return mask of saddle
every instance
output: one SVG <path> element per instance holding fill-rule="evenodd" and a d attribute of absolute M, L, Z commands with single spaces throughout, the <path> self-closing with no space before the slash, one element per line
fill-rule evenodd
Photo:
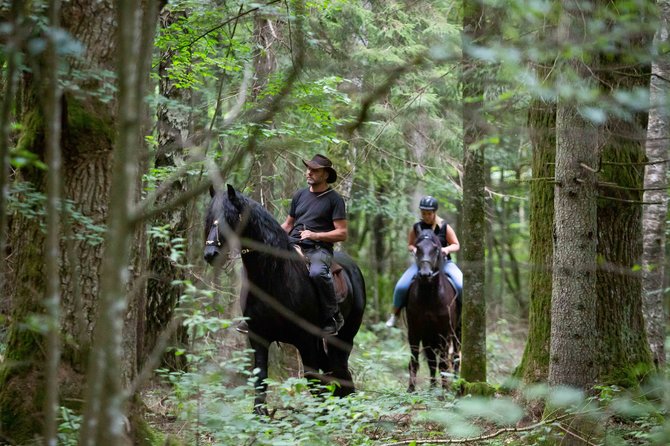
<path fill-rule="evenodd" d="M 335 292 L 336 300 L 338 304 L 345 300 L 349 290 L 348 281 L 346 276 L 343 272 L 343 267 L 339 264 L 337 262 L 333 261 L 331 265 L 331 273 L 333 277 L 333 283 Z"/>
<path fill-rule="evenodd" d="M 343 302 L 346 298 L 349 292 L 349 282 L 346 276 L 343 272 L 343 267 L 333 259 L 330 270 L 332 276 L 335 293 L 336 301 L 338 304 Z M 296 251 L 303 259 L 307 268 L 309 269 L 308 261 L 301 249 L 299 245 L 293 245 Z"/>

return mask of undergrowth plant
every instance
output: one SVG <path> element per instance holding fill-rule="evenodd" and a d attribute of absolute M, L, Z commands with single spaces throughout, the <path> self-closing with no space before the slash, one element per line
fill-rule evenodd
<path fill-rule="evenodd" d="M 361 329 L 350 361 L 358 392 L 342 400 L 332 396 L 333 388 L 310 383 L 305 378 L 290 378 L 282 381 L 268 380 L 268 417 L 252 414 L 256 371 L 251 367 L 249 350 L 236 351 L 224 361 L 219 359 L 216 344 L 207 333 L 207 326 L 197 331 L 205 341 L 189 353 L 189 372 L 160 371 L 161 376 L 170 383 L 169 406 L 178 423 L 183 426 L 180 437 L 187 444 L 225 445 L 232 444 L 277 445 L 378 445 L 398 442 L 422 444 L 447 440 L 451 443 L 550 445 L 565 438 L 571 428 L 561 423 L 569 416 L 587 417 L 603 426 L 599 437 L 603 444 L 666 444 L 670 436 L 670 425 L 666 422 L 668 383 L 664 381 L 650 383 L 635 395 L 613 386 L 600 386 L 595 397 L 570 388 L 552 389 L 545 385 L 529 386 L 509 383 L 504 392 L 489 397 L 460 395 L 450 389 L 430 388 L 427 376 L 420 379 L 419 392 L 406 393 L 408 350 L 402 329 L 387 330 L 382 323 Z M 530 419 L 524 408 L 529 401 L 541 401 L 544 406 L 551 407 L 540 420 Z M 234 378 L 245 377 L 243 383 Z"/>

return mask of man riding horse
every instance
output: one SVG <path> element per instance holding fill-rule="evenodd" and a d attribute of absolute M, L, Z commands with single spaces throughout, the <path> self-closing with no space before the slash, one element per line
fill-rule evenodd
<path fill-rule="evenodd" d="M 293 244 L 299 247 L 308 262 L 310 278 L 317 288 L 320 299 L 322 334 L 326 336 L 335 336 L 344 323 L 336 299 L 331 270 L 334 243 L 347 240 L 347 223 L 344 199 L 329 185 L 337 180 L 337 174 L 330 159 L 317 153 L 311 161 L 302 161 L 307 168 L 305 175 L 309 187 L 301 189 L 294 193 L 288 216 L 281 226 L 289 236 Z M 248 333 L 248 324 L 244 320 L 235 328 L 243 333 Z"/>
<path fill-rule="evenodd" d="M 321 298 L 323 336 L 335 336 L 345 322 L 337 305 L 331 270 L 334 243 L 347 240 L 347 223 L 344 199 L 329 185 L 337 180 L 337 174 L 330 159 L 317 153 L 310 161 L 302 161 L 306 168 L 306 181 L 309 187 L 298 190 L 292 198 L 289 214 L 282 226 L 293 242 L 300 247 L 309 264 L 309 275 L 316 286 Z"/>

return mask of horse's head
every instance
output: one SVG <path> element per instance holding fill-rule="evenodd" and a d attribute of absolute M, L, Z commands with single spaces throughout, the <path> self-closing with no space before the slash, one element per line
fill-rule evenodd
<path fill-rule="evenodd" d="M 243 248 L 241 253 L 255 251 L 260 246 L 265 247 L 267 253 L 269 248 L 275 248 L 279 250 L 289 250 L 289 241 L 288 236 L 281 226 L 265 208 L 255 201 L 236 191 L 231 185 L 227 185 L 227 191 L 217 192 L 212 188 L 210 189 L 211 201 L 207 211 L 205 222 L 205 241 L 204 259 L 211 264 L 217 262 L 221 257 L 221 252 L 232 245 L 236 248 Z"/>
<path fill-rule="evenodd" d="M 210 187 L 211 200 L 207 210 L 205 222 L 205 240 L 204 258 L 210 265 L 216 262 L 222 257 L 221 254 L 229 245 L 232 237 L 238 237 L 242 227 L 240 223 L 249 207 L 248 199 L 241 194 L 238 194 L 232 186 L 228 184 L 226 192 L 218 192 L 212 187 Z"/>
<path fill-rule="evenodd" d="M 437 275 L 441 271 L 443 258 L 441 252 L 441 244 L 438 238 L 432 230 L 427 229 L 422 231 L 418 236 L 415 243 L 416 249 L 416 262 L 418 269 L 417 277 L 421 280 L 425 281 L 430 280 Z"/>

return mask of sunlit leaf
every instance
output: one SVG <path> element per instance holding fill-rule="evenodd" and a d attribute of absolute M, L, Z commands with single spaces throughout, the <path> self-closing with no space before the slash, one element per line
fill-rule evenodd
<path fill-rule="evenodd" d="M 551 390 L 548 401 L 549 405 L 553 407 L 564 408 L 574 407 L 584 402 L 585 396 L 584 392 L 581 390 L 569 387 L 559 387 Z"/>

